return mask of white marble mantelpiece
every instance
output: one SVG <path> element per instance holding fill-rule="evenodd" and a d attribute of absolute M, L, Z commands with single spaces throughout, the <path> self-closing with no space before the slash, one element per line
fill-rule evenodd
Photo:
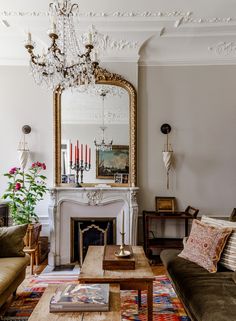
<path fill-rule="evenodd" d="M 71 218 L 96 218 L 107 217 L 116 219 L 116 243 L 120 244 L 121 240 L 120 235 L 122 219 L 122 213 L 124 210 L 125 224 L 125 243 L 128 244 L 136 245 L 137 239 L 137 230 L 138 212 L 137 195 L 138 187 L 86 187 L 82 188 L 64 187 L 50 188 L 51 200 L 49 206 L 49 218 L 50 242 L 49 265 L 53 266 L 57 265 L 70 263 L 71 253 L 71 225 L 70 227 Z"/>

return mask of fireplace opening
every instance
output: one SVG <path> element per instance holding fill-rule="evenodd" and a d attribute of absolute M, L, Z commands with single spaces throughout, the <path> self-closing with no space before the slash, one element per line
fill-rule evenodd
<path fill-rule="evenodd" d="M 71 234 L 72 238 L 71 247 L 71 262 L 75 262 L 78 261 L 81 266 L 86 255 L 89 245 L 97 245 L 116 244 L 116 218 L 98 218 L 94 219 L 88 218 L 72 218 L 71 221 L 72 232 Z"/>

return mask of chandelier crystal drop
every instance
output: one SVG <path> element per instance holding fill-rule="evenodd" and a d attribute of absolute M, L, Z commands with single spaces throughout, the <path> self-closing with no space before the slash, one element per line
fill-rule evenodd
<path fill-rule="evenodd" d="M 108 128 L 105 126 L 104 119 L 105 115 L 104 114 L 104 101 L 107 93 L 108 92 L 104 91 L 101 93 L 102 101 L 102 126 L 101 124 L 100 128 L 102 132 L 102 137 L 100 142 L 99 144 L 97 140 L 95 137 L 94 142 L 96 149 L 96 150 L 103 151 L 111 151 L 112 149 L 113 140 L 112 139 L 109 143 L 105 142 L 105 130 Z"/>
<path fill-rule="evenodd" d="M 49 14 L 51 18 L 52 26 L 48 33 L 51 43 L 50 47 L 41 56 L 34 53 L 35 44 L 32 40 L 31 33 L 28 33 L 28 39 L 25 45 L 25 47 L 30 55 L 30 65 L 31 71 L 36 83 L 39 85 L 44 85 L 48 88 L 55 90 L 59 85 L 65 89 L 71 87 L 77 88 L 81 90 L 86 90 L 89 85 L 94 85 L 96 68 L 98 67 L 97 56 L 92 43 L 92 33 L 87 33 L 85 48 L 82 48 L 76 36 L 73 17 L 78 15 L 78 4 L 72 4 L 70 0 L 65 0 L 62 2 L 56 0 L 49 5 Z"/>

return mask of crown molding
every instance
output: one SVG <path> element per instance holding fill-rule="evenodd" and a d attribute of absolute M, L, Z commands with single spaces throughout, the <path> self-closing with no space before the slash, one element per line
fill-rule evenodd
<path fill-rule="evenodd" d="M 91 12 L 93 11 L 79 13 L 78 16 L 81 17 L 100 17 L 104 18 L 105 17 L 126 17 L 130 18 L 145 17 L 184 17 L 187 19 L 191 13 L 189 12 L 185 12 L 181 10 L 175 10 L 173 11 L 148 11 L 138 12 L 132 11 L 128 11 L 100 12 Z M 19 16 L 23 17 L 27 16 L 32 17 L 42 17 L 49 16 L 49 12 L 37 11 L 2 11 L 0 14 L 1 17 L 19 17 Z"/>
<path fill-rule="evenodd" d="M 200 59 L 196 57 L 185 57 L 187 58 L 179 59 L 169 59 L 154 61 L 141 61 L 137 64 L 141 67 L 145 67 L 172 66 L 196 66 L 215 65 L 236 65 L 236 57 L 234 58 L 214 58 L 216 59 L 210 58 L 202 58 Z"/>
<path fill-rule="evenodd" d="M 234 57 L 236 60 L 236 42 L 232 41 L 229 42 L 221 41 L 212 46 L 209 46 L 208 49 L 211 52 L 219 56 L 225 57 L 228 56 Z"/>
<path fill-rule="evenodd" d="M 193 15 L 189 15 L 184 17 L 181 23 L 188 24 L 224 24 L 228 24 L 234 22 L 234 23 L 236 22 L 236 18 L 232 17 L 221 17 L 223 18 L 215 17 L 210 18 L 200 17 L 193 17 Z"/>

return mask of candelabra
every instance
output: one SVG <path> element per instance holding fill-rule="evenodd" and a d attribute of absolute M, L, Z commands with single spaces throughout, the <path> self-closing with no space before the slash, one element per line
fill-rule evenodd
<path fill-rule="evenodd" d="M 77 161 L 73 164 L 72 160 L 71 162 L 70 160 L 70 166 L 71 170 L 75 170 L 76 178 L 76 187 L 82 187 L 83 181 L 83 172 L 85 171 L 89 171 L 91 168 L 91 163 L 84 162 L 83 160 L 79 161 L 81 162 Z M 79 184 L 79 172 L 81 178 Z"/>

